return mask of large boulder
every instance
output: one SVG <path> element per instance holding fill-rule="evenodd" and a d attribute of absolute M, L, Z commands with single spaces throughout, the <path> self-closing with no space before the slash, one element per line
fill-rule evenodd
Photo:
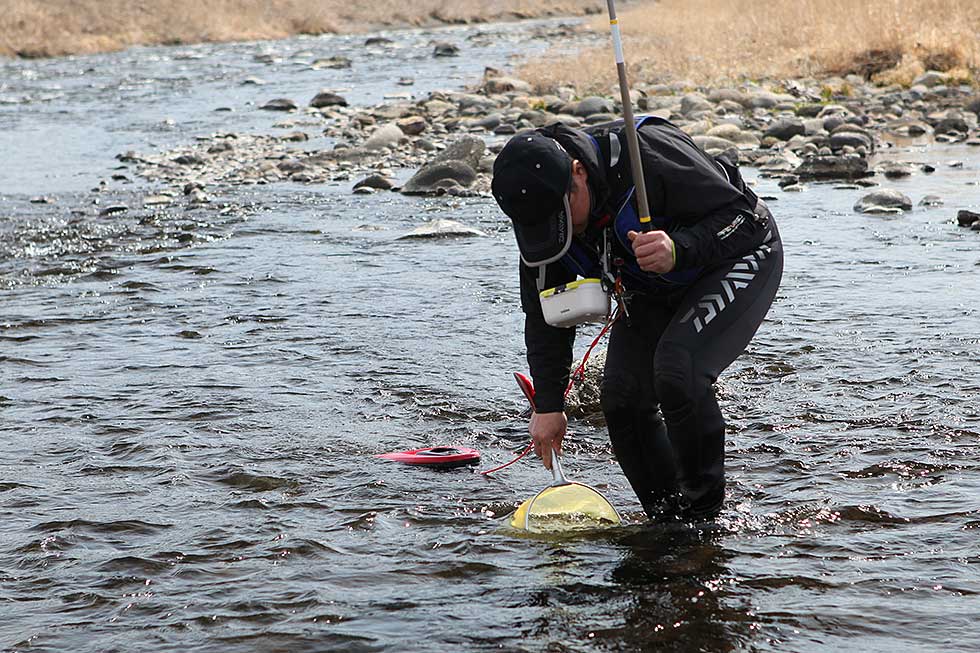
<path fill-rule="evenodd" d="M 426 164 L 409 179 L 401 189 L 402 193 L 408 195 L 430 195 L 441 194 L 457 187 L 467 187 L 473 184 L 477 175 L 473 167 L 463 161 L 453 160 L 451 161 L 433 161 Z"/>
<path fill-rule="evenodd" d="M 878 189 L 862 197 L 854 206 L 854 210 L 860 213 L 900 213 L 906 211 L 911 211 L 913 206 L 911 198 L 898 191 L 890 189 Z"/>
<path fill-rule="evenodd" d="M 469 135 L 465 135 L 451 143 L 448 147 L 433 158 L 431 162 L 460 161 L 467 163 L 473 169 L 477 169 L 486 149 L 486 145 L 482 138 Z"/>
<path fill-rule="evenodd" d="M 792 172 L 802 180 L 858 179 L 869 175 L 867 160 L 859 157 L 815 156 L 806 159 Z"/>

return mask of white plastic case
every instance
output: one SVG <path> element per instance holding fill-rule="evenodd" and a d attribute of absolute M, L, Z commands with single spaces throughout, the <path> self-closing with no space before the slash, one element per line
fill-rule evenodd
<path fill-rule="evenodd" d="M 610 311 L 610 298 L 602 287 L 600 279 L 588 278 L 574 281 L 564 285 L 542 291 L 539 295 L 544 318 L 549 325 L 557 327 L 569 327 L 590 322 L 604 322 Z"/>

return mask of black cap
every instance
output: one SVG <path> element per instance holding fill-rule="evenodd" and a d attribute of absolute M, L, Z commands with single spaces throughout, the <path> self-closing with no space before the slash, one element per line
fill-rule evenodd
<path fill-rule="evenodd" d="M 535 131 L 516 134 L 505 146 L 496 158 L 493 168 L 492 192 L 500 207 L 512 221 L 522 260 L 527 266 L 536 267 L 556 261 L 566 253 L 572 241 L 572 224 L 568 193 L 571 184 L 572 158 L 555 140 Z"/>

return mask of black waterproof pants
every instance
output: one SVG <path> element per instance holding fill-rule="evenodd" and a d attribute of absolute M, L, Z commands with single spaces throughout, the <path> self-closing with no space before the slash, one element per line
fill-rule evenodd
<path fill-rule="evenodd" d="M 670 296 L 635 295 L 629 305 L 630 320 L 619 319 L 611 331 L 605 367 L 601 401 L 615 455 L 649 517 L 700 519 L 716 516 L 724 500 L 724 463 L 725 423 L 712 387 L 719 374 L 743 352 L 768 312 L 781 280 L 784 252 L 773 222 L 769 241 L 749 254 L 714 266 L 686 290 Z"/>

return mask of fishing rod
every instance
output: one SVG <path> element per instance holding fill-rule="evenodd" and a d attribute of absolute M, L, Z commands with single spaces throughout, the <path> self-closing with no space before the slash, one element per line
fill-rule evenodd
<path fill-rule="evenodd" d="M 607 4 L 622 102 L 628 149 L 636 195 L 640 226 L 642 231 L 647 232 L 651 230 L 652 225 L 643 173 L 636 127 L 627 75 L 625 59 L 620 29 L 615 7 L 615 0 L 607 0 Z"/>

